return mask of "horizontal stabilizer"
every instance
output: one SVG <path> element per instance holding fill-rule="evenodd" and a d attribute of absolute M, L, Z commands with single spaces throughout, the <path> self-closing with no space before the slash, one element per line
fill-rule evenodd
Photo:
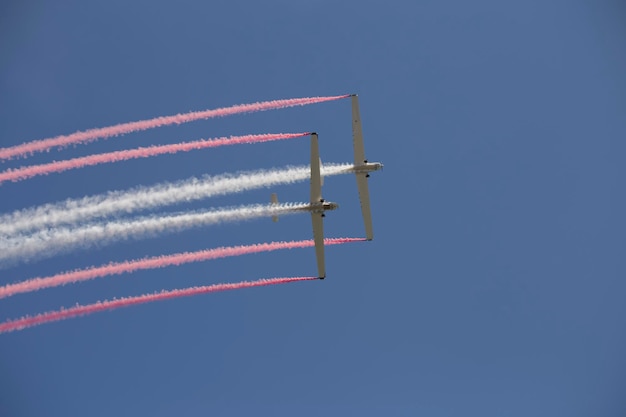
<path fill-rule="evenodd" d="M 272 192 L 270 200 L 271 201 L 271 205 L 278 205 L 278 201 L 277 194 Z M 278 216 L 272 216 L 272 221 L 274 222 L 278 222 L 279 218 Z"/>

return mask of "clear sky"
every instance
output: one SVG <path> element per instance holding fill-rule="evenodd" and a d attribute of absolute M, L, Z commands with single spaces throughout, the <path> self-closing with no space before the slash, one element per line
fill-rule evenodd
<path fill-rule="evenodd" d="M 370 178 L 375 241 L 327 248 L 327 280 L 177 299 L 111 311 L 0 335 L 0 416 L 316 416 L 321 415 L 398 416 L 618 416 L 626 412 L 625 196 L 626 156 L 626 6 L 620 0 L 488 0 L 356 1 L 112 1 L 4 2 L 0 9 L 0 146 L 152 117 L 280 98 L 359 93 L 367 157 L 386 166 Z M 89 168 L 0 186 L 0 213 L 64 199 L 210 174 L 308 163 L 308 138 L 285 142 L 221 148 Z M 82 303 L 172 288 L 263 278 L 316 275 L 313 249 L 299 249 L 142 272 L 0 299 L 0 321 Z M 318 131 L 323 161 L 351 162 L 350 101 L 344 100 L 305 107 L 217 119 L 137 133 L 2 164 L 2 169 L 92 153 L 234 134 Z M 311 237 L 310 219 L 300 214 L 273 223 L 268 219 L 202 228 L 72 253 L 0 270 L 0 284 L 116 260 L 229 245 Z M 354 178 L 340 175 L 326 180 L 323 194 L 341 207 L 326 217 L 327 237 L 364 235 Z M 301 183 L 170 207 L 172 211 L 264 202 L 276 191 L 281 201 L 307 201 L 309 185 Z"/>

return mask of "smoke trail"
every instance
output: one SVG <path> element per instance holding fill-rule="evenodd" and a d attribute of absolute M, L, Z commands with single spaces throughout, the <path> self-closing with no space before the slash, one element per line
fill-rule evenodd
<path fill-rule="evenodd" d="M 0 161 L 19 156 L 25 156 L 36 152 L 47 151 L 56 147 L 63 147 L 72 144 L 91 142 L 100 138 L 105 138 L 168 125 L 185 123 L 203 119 L 219 117 L 237 114 L 254 112 L 320 103 L 349 97 L 349 95 L 301 98 L 260 102 L 249 104 L 237 105 L 229 107 L 188 113 L 120 124 L 108 127 L 76 132 L 72 134 L 59 136 L 25 143 L 15 146 L 0 149 Z"/>
<path fill-rule="evenodd" d="M 30 235 L 20 236 L 0 240 L 0 264 L 22 260 L 41 259 L 79 247 L 86 248 L 96 245 L 104 245 L 114 241 L 133 239 L 156 235 L 160 233 L 178 231 L 193 227 L 204 226 L 226 222 L 233 222 L 277 215 L 283 215 L 305 210 L 310 205 L 303 203 L 286 203 L 274 205 L 258 205 L 242 206 L 234 208 L 210 210 L 162 216 L 151 216 L 135 219 L 102 223 L 95 223 L 76 228 L 60 228 L 40 231 Z"/>
<path fill-rule="evenodd" d="M 126 160 L 151 157 L 161 155 L 230 145 L 256 143 L 279 140 L 290 139 L 309 135 L 309 133 L 301 133 L 267 134 L 225 137 L 158 146 L 144 147 L 133 149 L 93 155 L 39 165 L 27 166 L 16 169 L 9 169 L 0 173 L 0 184 L 7 181 L 15 182 L 38 176 L 107 163 L 112 163 Z"/>
<path fill-rule="evenodd" d="M 0 236 L 8 236 L 45 227 L 50 227 L 98 218 L 114 214 L 128 214 L 141 210 L 158 208 L 183 202 L 189 202 L 226 194 L 235 193 L 282 184 L 289 184 L 310 179 L 310 169 L 307 165 L 282 169 L 263 170 L 242 172 L 235 174 L 226 174 L 212 177 L 194 178 L 172 183 L 164 183 L 148 187 L 139 187 L 125 191 L 116 191 L 105 194 L 81 198 L 22 210 L 0 216 Z M 328 176 L 351 173 L 352 164 L 325 164 L 322 168 L 322 175 Z"/>
<path fill-rule="evenodd" d="M 0 287 L 0 298 L 10 297 L 16 294 L 37 291 L 41 289 L 55 287 L 108 276 L 129 273 L 139 270 L 154 269 L 228 257 L 242 256 L 242 255 L 288 249 L 314 247 L 314 240 L 302 240 L 300 241 L 276 242 L 228 247 L 223 247 L 193 252 L 187 252 L 108 264 L 100 266 L 66 272 L 47 277 L 38 277 L 21 282 Z M 325 245 L 335 245 L 366 240 L 362 238 L 328 238 L 324 240 Z"/>
<path fill-rule="evenodd" d="M 165 291 L 133 297 L 127 297 L 119 299 L 102 301 L 87 305 L 77 305 L 70 308 L 47 312 L 30 317 L 26 316 L 19 319 L 6 321 L 0 324 L 0 333 L 10 332 L 51 322 L 113 309 L 151 302 L 222 291 L 265 286 L 282 284 L 301 281 L 317 280 L 319 278 L 309 277 L 295 277 L 291 278 L 282 278 L 262 279 L 255 281 L 244 281 L 236 283 L 228 283 L 218 284 Z"/>

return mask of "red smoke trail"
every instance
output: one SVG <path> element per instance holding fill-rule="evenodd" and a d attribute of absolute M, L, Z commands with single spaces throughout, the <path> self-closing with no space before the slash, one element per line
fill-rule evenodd
<path fill-rule="evenodd" d="M 55 147 L 63 147 L 71 144 L 84 143 L 100 139 L 168 125 L 185 123 L 198 120 L 244 113 L 256 112 L 289 107 L 300 106 L 336 100 L 349 97 L 349 95 L 336 96 L 301 98 L 270 101 L 239 105 L 223 108 L 188 113 L 120 124 L 108 127 L 76 132 L 69 135 L 65 135 L 24 143 L 20 145 L 4 148 L 0 148 L 0 160 L 10 159 L 17 156 L 24 156 L 36 152 L 47 151 Z"/>
<path fill-rule="evenodd" d="M 223 247 L 193 252 L 188 252 L 109 264 L 102 266 L 67 272 L 48 277 L 35 278 L 25 281 L 0 287 L 0 298 L 10 297 L 16 294 L 34 291 L 107 276 L 133 272 L 139 270 L 151 269 L 228 257 L 286 249 L 304 248 L 314 246 L 314 240 L 303 240 L 299 241 L 276 242 L 228 247 Z M 325 240 L 326 245 L 341 244 L 366 240 L 362 238 L 330 238 Z"/>
<path fill-rule="evenodd" d="M 28 316 L 13 320 L 0 323 L 0 333 L 10 332 L 50 322 L 62 320 L 78 316 L 87 315 L 92 313 L 156 301 L 164 300 L 201 294 L 254 287 L 266 286 L 301 281 L 317 280 L 319 278 L 311 277 L 295 277 L 291 278 L 283 278 L 263 279 L 255 281 L 244 281 L 237 283 L 227 283 L 165 291 L 133 297 L 128 297 L 119 299 L 102 301 L 87 305 L 77 305 L 70 308 L 47 312 L 30 317 Z"/>
<path fill-rule="evenodd" d="M 133 159 L 144 158 L 165 154 L 170 154 L 220 146 L 263 142 L 295 138 L 309 135 L 311 133 L 296 133 L 286 134 L 267 134 L 225 137 L 158 146 L 142 147 L 136 149 L 117 151 L 108 153 L 92 155 L 44 164 L 23 167 L 16 169 L 10 169 L 0 173 L 0 184 L 7 181 L 15 182 L 36 176 L 96 165 Z"/>

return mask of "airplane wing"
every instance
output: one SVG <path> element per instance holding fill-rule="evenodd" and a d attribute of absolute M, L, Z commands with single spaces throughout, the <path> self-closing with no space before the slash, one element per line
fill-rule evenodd
<path fill-rule="evenodd" d="M 353 134 L 354 156 L 354 165 L 363 165 L 366 160 L 365 156 L 361 122 L 359 109 L 358 96 L 353 94 L 352 98 L 352 124 Z"/>
<path fill-rule="evenodd" d="M 358 99 L 358 95 L 352 95 L 352 125 L 353 135 L 354 157 L 354 162 L 355 166 L 362 165 L 366 163 L 362 130 Z M 366 237 L 369 241 L 373 239 L 373 230 L 370 206 L 370 199 L 366 173 L 356 173 L 357 186 L 358 190 L 362 213 L 365 225 L 366 233 Z"/>
<path fill-rule="evenodd" d="M 324 243 L 323 220 L 323 213 L 313 212 L 311 214 L 312 218 L 313 232 L 314 238 L 318 272 L 318 278 L 325 278 L 325 262 Z"/>
<path fill-rule="evenodd" d="M 321 187 L 321 173 L 319 152 L 318 137 L 317 133 L 311 133 L 311 161 L 310 196 L 310 203 L 317 203 L 321 202 L 322 198 Z"/>
<path fill-rule="evenodd" d="M 366 173 L 357 173 L 356 175 L 357 185 L 359 196 L 362 214 L 364 220 L 366 233 L 366 240 L 373 240 L 373 232 L 372 219 L 370 207 L 370 201 L 368 184 L 367 180 Z"/>

